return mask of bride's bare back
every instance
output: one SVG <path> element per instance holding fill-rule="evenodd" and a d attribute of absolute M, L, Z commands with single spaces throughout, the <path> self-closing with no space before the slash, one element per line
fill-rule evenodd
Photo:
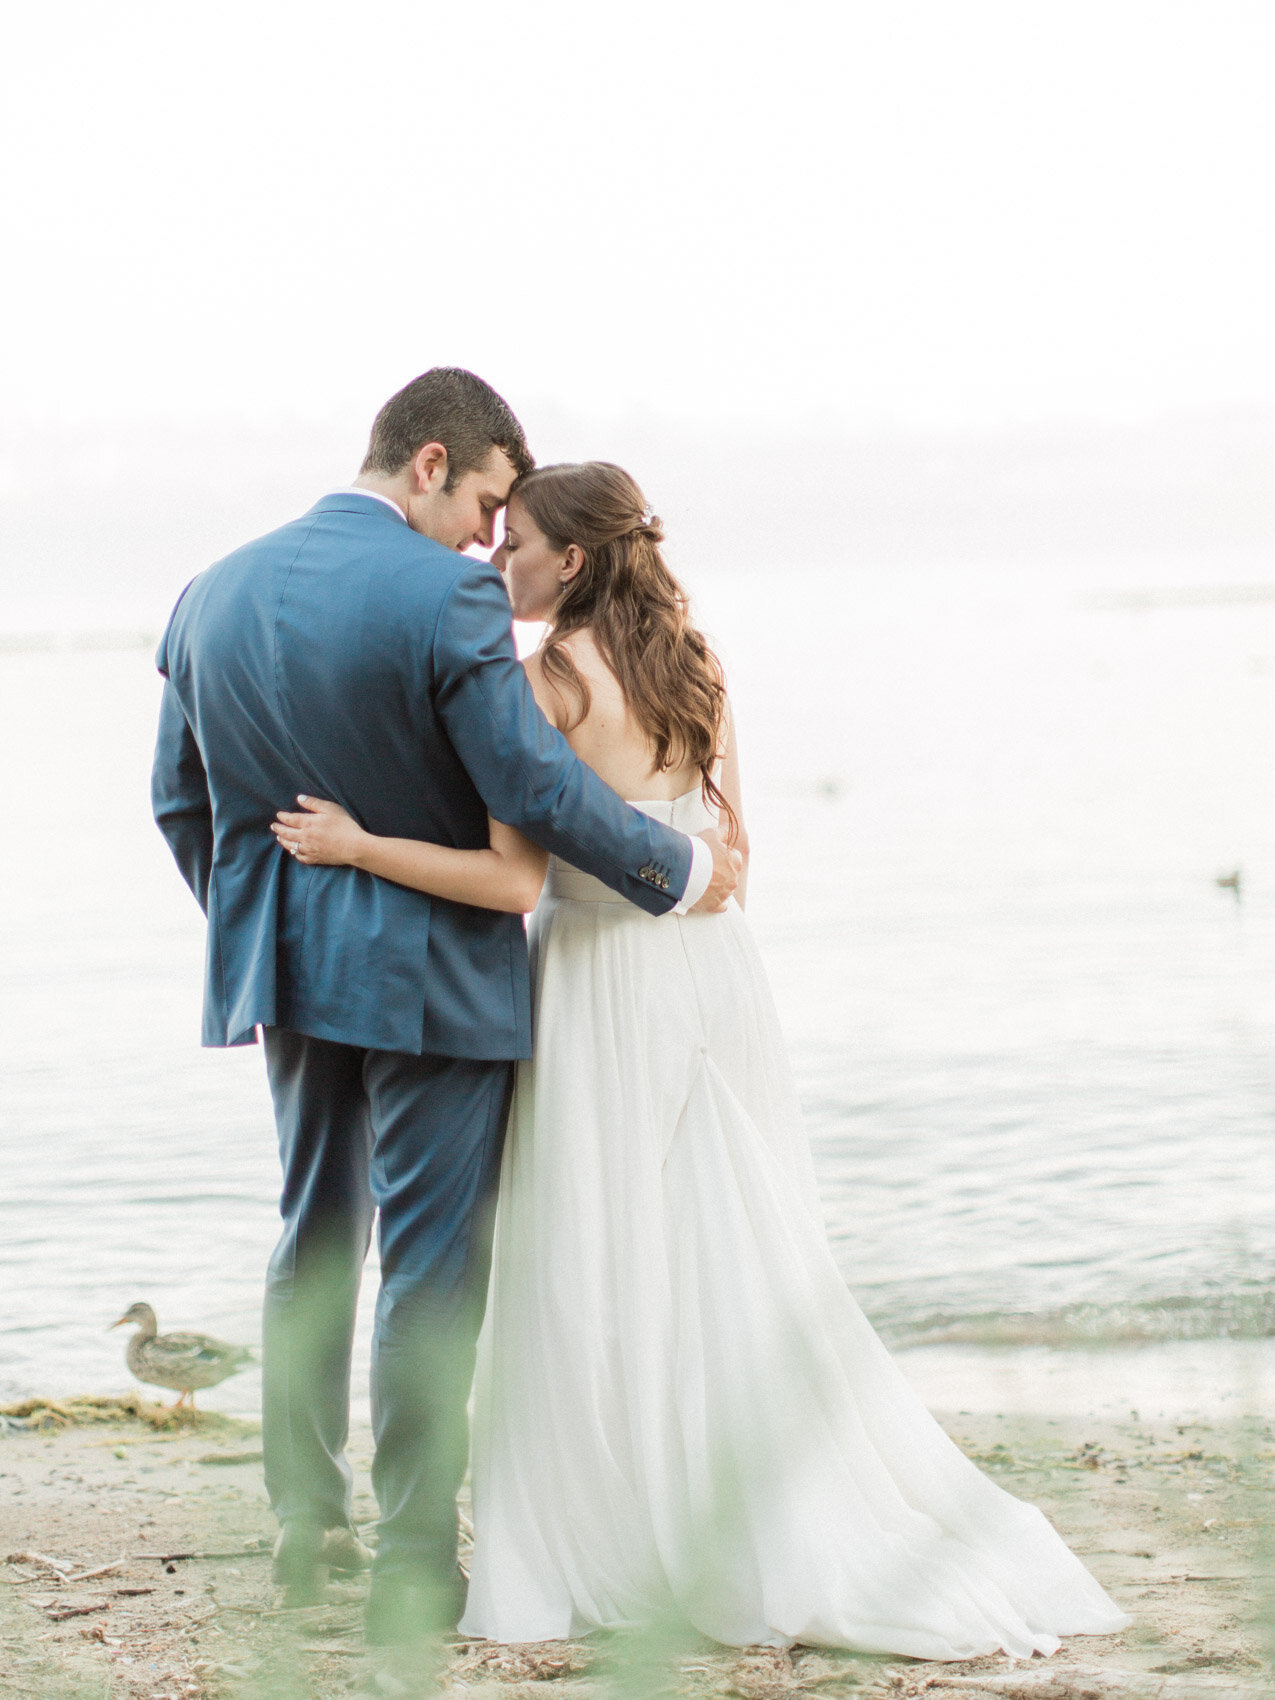
<path fill-rule="evenodd" d="M 546 672 L 540 654 L 533 654 L 525 665 L 536 698 L 546 716 L 563 731 L 574 752 L 622 797 L 631 800 L 671 800 L 694 788 L 700 777 L 698 769 L 690 765 L 662 771 L 655 769 L 651 741 L 632 714 L 619 683 L 602 656 L 589 628 L 580 629 L 559 640 L 588 686 L 591 700 L 586 715 L 574 726 L 579 707 L 573 693 Z"/>
<path fill-rule="evenodd" d="M 524 663 L 536 700 L 548 719 L 563 732 L 574 752 L 623 798 L 632 801 L 673 800 L 696 788 L 701 782 L 700 770 L 692 764 L 661 770 L 656 767 L 651 740 L 633 716 L 617 678 L 605 661 L 589 628 L 579 628 L 559 640 L 589 687 L 591 701 L 584 717 L 573 726 L 579 707 L 573 695 L 545 671 L 542 658 L 537 652 Z M 742 905 L 745 897 L 748 849 L 741 797 L 738 758 L 733 720 L 728 708 L 726 745 L 715 780 L 735 815 L 736 834 L 733 846 L 743 854 L 744 866 L 735 895 Z M 724 810 L 719 823 L 724 837 L 730 829 Z"/>

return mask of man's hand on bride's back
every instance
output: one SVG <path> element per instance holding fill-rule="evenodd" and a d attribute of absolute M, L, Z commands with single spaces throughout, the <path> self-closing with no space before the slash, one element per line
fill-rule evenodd
<path fill-rule="evenodd" d="M 706 891 L 692 907 L 691 913 L 718 913 L 723 912 L 739 881 L 743 860 L 739 852 L 728 847 L 715 829 L 709 829 L 697 835 L 710 846 L 713 857 L 713 873 Z"/>
<path fill-rule="evenodd" d="M 369 837 L 347 811 L 334 802 L 302 795 L 296 800 L 304 812 L 279 811 L 271 827 L 282 848 L 303 864 L 356 865 Z"/>

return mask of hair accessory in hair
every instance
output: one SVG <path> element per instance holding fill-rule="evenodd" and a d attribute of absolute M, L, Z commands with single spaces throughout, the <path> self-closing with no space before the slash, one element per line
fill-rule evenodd
<path fill-rule="evenodd" d="M 648 505 L 643 509 L 639 523 L 643 527 L 647 527 L 651 525 L 655 517 L 653 509 Z"/>

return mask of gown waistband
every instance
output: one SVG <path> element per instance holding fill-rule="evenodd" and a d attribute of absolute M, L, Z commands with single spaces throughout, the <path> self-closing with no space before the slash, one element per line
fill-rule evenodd
<path fill-rule="evenodd" d="M 628 900 L 594 877 L 551 858 L 545 886 L 545 895 L 553 898 L 588 903 L 627 904 Z"/>

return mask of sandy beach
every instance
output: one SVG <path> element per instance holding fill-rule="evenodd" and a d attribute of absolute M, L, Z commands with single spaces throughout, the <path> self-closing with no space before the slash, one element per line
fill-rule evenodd
<path fill-rule="evenodd" d="M 451 1638 L 432 1672 L 365 1650 L 360 1629 L 361 1583 L 332 1583 L 325 1605 L 280 1613 L 269 1580 L 268 1551 L 273 1529 L 261 1482 L 258 1435 L 253 1424 L 210 1412 L 184 1424 L 129 1395 L 128 1405 L 26 1402 L 7 1408 L 0 1431 L 0 1696 L 132 1700 L 310 1700 L 419 1694 L 566 1697 L 740 1696 L 760 1700 L 784 1695 L 986 1697 L 1080 1700 L 1084 1697 L 1268 1696 L 1275 1688 L 1269 1659 L 1275 1620 L 1269 1498 L 1275 1427 L 1255 1420 L 1170 1421 L 1006 1411 L 952 1413 L 941 1419 L 963 1448 L 1008 1489 L 1040 1505 L 1135 1621 L 1121 1636 L 1071 1640 L 1054 1658 L 1017 1664 L 1001 1656 L 945 1665 L 806 1650 L 737 1652 L 714 1646 L 612 1638 L 512 1650 Z M 371 1434 L 359 1426 L 352 1437 L 359 1519 L 376 1515 L 367 1477 Z"/>

